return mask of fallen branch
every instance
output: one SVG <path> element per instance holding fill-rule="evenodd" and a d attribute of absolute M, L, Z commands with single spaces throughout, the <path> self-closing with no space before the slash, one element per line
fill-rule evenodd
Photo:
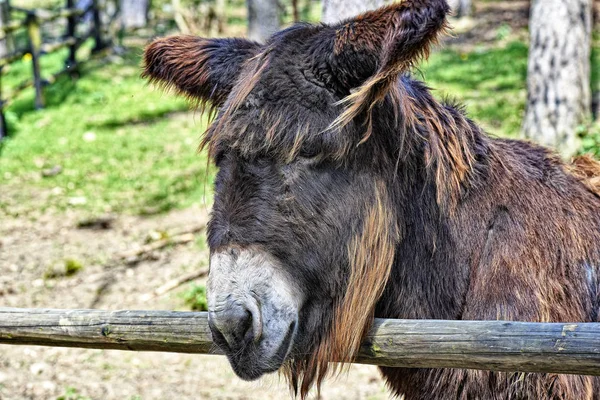
<path fill-rule="evenodd" d="M 206 227 L 206 222 L 202 222 L 202 223 L 188 227 L 175 230 L 169 233 L 166 238 L 155 241 L 131 250 L 127 250 L 116 254 L 114 258 L 118 261 L 126 261 L 129 265 L 138 262 L 144 255 L 164 248 L 173 245 L 186 244 L 193 241 L 195 239 L 194 235 L 203 231 Z"/>
<path fill-rule="evenodd" d="M 200 224 L 191 226 L 183 228 L 176 229 L 171 232 L 171 236 L 175 236 L 189 234 L 196 234 L 201 232 L 205 230 L 206 228 L 207 222 L 203 222 Z"/>
<path fill-rule="evenodd" d="M 173 245 L 186 244 L 195 240 L 194 234 L 190 233 L 178 235 L 155 241 L 132 250 L 128 250 L 117 254 L 114 258 L 131 263 L 136 263 L 144 255 L 164 248 Z"/>
<path fill-rule="evenodd" d="M 361 347 L 356 363 L 395 367 L 426 368 L 462 368 L 517 372 L 537 372 L 593 375 L 600 376 L 600 323 L 533 323 L 498 321 L 377 320 Z M 219 353 L 212 342 L 206 313 L 151 311 L 48 310 L 0 308 L 0 343 L 19 345 L 41 345 L 45 346 L 192 353 Z"/>
<path fill-rule="evenodd" d="M 159 297 L 187 283 L 200 278 L 207 276 L 210 269 L 204 268 L 189 273 L 182 276 L 178 278 L 170 280 L 158 288 L 150 295 L 145 295 L 142 299 L 143 301 L 147 301 L 157 297 Z"/>
<path fill-rule="evenodd" d="M 109 264 L 104 267 L 108 270 L 102 276 L 94 297 L 89 307 L 94 308 L 99 304 L 104 294 L 116 280 L 116 275 L 125 271 L 133 265 L 138 263 L 154 252 L 169 246 L 189 243 L 195 240 L 195 234 L 204 230 L 206 226 L 206 222 L 204 221 L 199 224 L 184 228 L 172 231 L 167 237 L 136 248 L 117 253 Z M 148 300 L 153 296 L 143 296 Z M 165 286 L 172 282 L 168 282 Z"/>
<path fill-rule="evenodd" d="M 88 219 L 81 221 L 77 224 L 77 229 L 101 230 L 107 230 L 111 229 L 117 218 L 113 215 L 105 215 L 107 216 L 102 216 Z"/>

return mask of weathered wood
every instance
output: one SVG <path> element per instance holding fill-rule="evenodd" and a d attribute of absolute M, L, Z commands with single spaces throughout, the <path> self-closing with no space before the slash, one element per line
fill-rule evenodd
<path fill-rule="evenodd" d="M 78 39 L 74 37 L 68 37 L 60 41 L 52 43 L 45 43 L 41 45 L 40 49 L 42 53 L 50 53 L 65 47 L 71 47 L 77 45 Z"/>
<path fill-rule="evenodd" d="M 29 53 L 29 49 L 24 49 L 20 50 L 17 50 L 14 52 L 8 55 L 0 57 L 0 66 L 5 66 L 13 62 L 22 58 L 25 54 Z"/>
<path fill-rule="evenodd" d="M 294 22 L 299 22 L 300 20 L 300 14 L 298 4 L 298 0 L 292 0 L 292 6 Z"/>
<path fill-rule="evenodd" d="M 513 372 L 540 372 L 591 375 L 600 376 L 600 324 L 584 323 L 533 323 L 498 321 L 443 321 L 421 320 L 404 321 L 388 320 L 377 320 L 374 328 L 363 344 L 358 362 L 383 366 L 400 367 L 434 367 L 480 369 Z"/>
<path fill-rule="evenodd" d="M 8 97 L 0 99 L 0 139 L 6 136 L 6 123 L 3 112 L 14 96 L 26 88 L 34 85 L 35 93 L 35 108 L 39 109 L 44 107 L 43 86 L 54 81 L 57 77 L 67 72 L 76 77 L 77 62 L 76 55 L 77 51 L 89 37 L 94 36 L 96 44 L 93 51 L 98 51 L 107 47 L 108 43 L 102 36 L 102 25 L 100 15 L 101 6 L 98 0 L 90 0 L 90 4 L 82 8 L 76 8 L 74 0 L 66 0 L 66 7 L 60 10 L 26 9 L 7 5 L 9 0 L 0 0 L 0 14 L 4 15 L 0 19 L 0 70 L 5 66 L 21 58 L 29 53 L 32 61 L 33 79 L 24 82 L 13 89 Z M 43 54 L 53 52 L 68 45 L 70 53 L 65 61 L 65 69 L 44 80 L 41 75 L 40 64 L 40 58 Z M 60 18 L 67 18 L 67 26 L 66 35 L 60 41 L 49 43 L 43 43 L 41 25 Z M 12 33 L 20 28 L 26 28 L 29 45 L 23 49 L 14 49 L 10 46 L 1 47 L 2 43 L 9 43 Z M 77 24 L 88 11 L 92 13 L 93 23 L 88 33 L 77 35 Z M 25 14 L 24 18 L 20 18 L 8 21 L 6 13 L 8 6 L 11 10 Z"/>
<path fill-rule="evenodd" d="M 74 8 L 68 9 L 57 10 L 59 11 L 37 10 L 31 10 L 19 9 L 24 12 L 29 16 L 32 16 L 36 18 L 39 24 L 41 24 L 63 18 L 73 18 L 81 16 L 86 11 Z M 12 20 L 4 25 L 0 25 L 0 39 L 4 39 L 11 33 L 27 26 L 27 19 Z M 11 7 L 11 9 L 18 9 L 15 7 Z"/>
<path fill-rule="evenodd" d="M 362 347 L 357 363 L 397 367 L 436 367 L 482 369 L 500 371 L 543 372 L 595 375 L 600 376 L 600 323 L 532 323 L 497 321 L 382 320 L 377 320 Z M 206 313 L 150 311 L 49 310 L 0 308 L 0 343 L 8 344 L 129 350 L 220 354 L 212 342 Z"/>
<path fill-rule="evenodd" d="M 17 96 L 25 90 L 33 86 L 34 82 L 30 80 L 24 80 L 11 90 L 9 94 L 1 101 L 4 107 L 12 103 Z M 68 68 L 65 68 L 43 79 L 42 84 L 45 85 L 54 83 L 61 76 L 72 71 Z M 49 50 L 56 50 L 57 48 L 61 48 L 71 44 L 71 40 L 69 39 L 63 42 L 52 44 L 45 44 L 41 46 L 42 52 L 49 52 Z M 6 65 L 5 59 L 0 59 L 0 69 Z"/>
<path fill-rule="evenodd" d="M 29 14 L 27 18 L 27 28 L 32 65 L 33 75 L 33 83 L 35 90 L 35 108 L 40 109 L 44 107 L 45 103 L 42 88 L 42 80 L 40 68 L 40 62 L 42 39 L 40 24 L 35 14 Z"/>
<path fill-rule="evenodd" d="M 11 33 L 26 26 L 26 21 L 24 20 L 12 20 L 7 23 L 7 24 L 0 27 L 0 39 L 4 39 L 5 38 Z"/>
<path fill-rule="evenodd" d="M 28 9 L 12 6 L 11 7 L 12 10 L 19 11 L 29 15 L 34 15 L 38 20 L 41 23 L 53 21 L 57 19 L 63 18 L 67 18 L 71 16 L 79 16 L 83 14 L 85 10 L 73 7 L 69 8 L 69 7 L 57 10 L 35 9 Z"/>

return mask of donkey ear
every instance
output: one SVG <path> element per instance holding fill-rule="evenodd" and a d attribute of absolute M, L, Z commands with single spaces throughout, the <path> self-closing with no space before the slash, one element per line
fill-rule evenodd
<path fill-rule="evenodd" d="M 358 87 L 342 101 L 347 107 L 333 123 L 332 127 L 343 127 L 362 114 L 366 117 L 367 129 L 361 143 L 369 138 L 372 132 L 371 111 L 390 94 L 396 98 L 402 113 L 407 120 L 412 120 L 415 114 L 411 112 L 410 102 L 404 101 L 410 96 L 403 96 L 404 86 L 395 84 L 399 74 L 406 71 L 419 59 L 428 55 L 431 44 L 437 40 L 438 36 L 448 25 L 446 17 L 450 10 L 446 0 L 406 0 L 364 14 L 333 27 L 335 31 L 334 50 L 330 60 L 331 69 L 336 72 L 337 80 L 348 91 Z"/>
<path fill-rule="evenodd" d="M 431 46 L 446 27 L 446 17 L 450 10 L 446 0 L 405 0 L 400 2 L 366 13 L 335 26 L 334 54 L 332 60 L 333 68 L 345 78 L 348 90 L 361 85 L 370 78 L 376 76 L 380 79 L 385 77 L 394 78 L 400 73 L 409 69 L 413 63 L 428 55 Z"/>
<path fill-rule="evenodd" d="M 181 93 L 204 102 L 209 101 L 216 107 L 222 106 L 228 96 L 236 80 L 245 61 L 255 55 L 260 47 L 257 43 L 241 39 L 207 39 L 190 36 L 173 36 L 156 40 L 147 47 L 144 54 L 144 71 L 142 76 L 167 88 L 174 88 Z"/>

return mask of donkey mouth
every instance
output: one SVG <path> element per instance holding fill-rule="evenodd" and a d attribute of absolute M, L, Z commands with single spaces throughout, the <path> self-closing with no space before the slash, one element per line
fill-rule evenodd
<path fill-rule="evenodd" d="M 241 248 L 233 246 L 214 252 L 211 256 L 207 295 L 209 308 L 208 321 L 214 341 L 226 354 L 235 373 L 244 380 L 255 380 L 268 373 L 277 371 L 289 356 L 297 335 L 299 313 L 303 300 L 303 295 L 296 283 L 285 271 L 279 260 L 260 248 L 256 247 Z"/>
<path fill-rule="evenodd" d="M 280 369 L 291 351 L 294 338 L 296 334 L 296 322 L 292 322 L 279 346 L 273 351 L 270 339 L 263 338 L 257 343 L 243 343 L 233 349 L 228 345 L 225 340 L 221 340 L 218 335 L 213 338 L 218 346 L 224 351 L 235 374 L 240 378 L 247 381 L 251 381 L 256 380 L 269 373 L 275 372 Z"/>

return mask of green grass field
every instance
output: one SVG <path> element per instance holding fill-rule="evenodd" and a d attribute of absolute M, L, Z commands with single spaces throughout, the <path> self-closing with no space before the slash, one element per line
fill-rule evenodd
<path fill-rule="evenodd" d="M 155 90 L 140 79 L 140 50 L 132 50 L 124 57 L 112 57 L 110 61 L 94 60 L 82 67 L 82 77 L 75 81 L 68 77 L 62 78 L 45 89 L 47 108 L 38 112 L 33 109 L 33 91 L 29 90 L 10 106 L 7 112 L 11 137 L 5 141 L 0 149 L 0 182 L 9 192 L 26 197 L 41 190 L 54 193 L 43 206 L 61 210 L 70 207 L 79 207 L 92 213 L 121 212 L 140 214 L 165 211 L 173 207 L 183 207 L 202 198 L 204 183 L 208 180 L 206 159 L 196 152 L 197 143 L 204 126 L 204 119 L 199 114 L 195 117 L 183 112 L 188 110 L 188 105 L 182 100 Z M 43 177 L 45 171 L 57 167 L 62 171 L 54 176 Z M 63 61 L 59 54 L 47 59 L 48 63 Z M 10 72 L 4 82 L 17 81 Z M 5 198 L 0 207 L 10 213 Z M 19 201 L 18 212 L 28 212 Z M 50 65 L 45 71 L 53 70 Z"/>
<path fill-rule="evenodd" d="M 0 211 L 12 215 L 25 215 L 32 211 L 77 209 L 93 215 L 110 212 L 134 214 L 155 213 L 184 207 L 210 199 L 210 184 L 213 171 L 209 170 L 206 156 L 195 151 L 206 122 L 202 115 L 185 112 L 189 106 L 182 100 L 148 86 L 139 76 L 141 48 L 136 48 L 121 57 L 114 56 L 106 60 L 93 60 L 83 65 L 81 78 L 77 81 L 65 76 L 45 89 L 47 108 L 40 111 L 33 110 L 33 92 L 30 88 L 9 106 L 7 113 L 12 136 L 0 146 Z M 500 47 L 466 53 L 446 49 L 436 53 L 418 70 L 439 97 L 450 96 L 464 102 L 471 118 L 480 123 L 493 135 L 514 137 L 518 135 L 526 97 L 525 85 L 528 49 L 524 43 L 513 42 Z M 29 61 L 25 60 L 12 66 L 3 78 L 4 88 L 13 86 L 29 75 Z M 43 72 L 48 73 L 60 69 L 65 53 L 57 53 L 45 58 Z M 600 134 L 585 139 L 586 150 L 597 152 L 600 147 Z M 600 50 L 595 50 L 594 80 L 597 84 L 600 67 Z M 29 200 L 44 193 L 43 203 Z"/>
<path fill-rule="evenodd" d="M 433 54 L 427 63 L 422 67 L 423 77 L 430 87 L 434 88 L 439 97 L 449 96 L 456 99 L 465 104 L 470 117 L 482 124 L 487 131 L 493 135 L 516 137 L 519 133 L 522 116 L 524 112 L 526 99 L 526 80 L 528 49 L 525 44 L 518 42 L 512 42 L 503 47 L 475 51 L 468 53 L 446 50 Z"/>

